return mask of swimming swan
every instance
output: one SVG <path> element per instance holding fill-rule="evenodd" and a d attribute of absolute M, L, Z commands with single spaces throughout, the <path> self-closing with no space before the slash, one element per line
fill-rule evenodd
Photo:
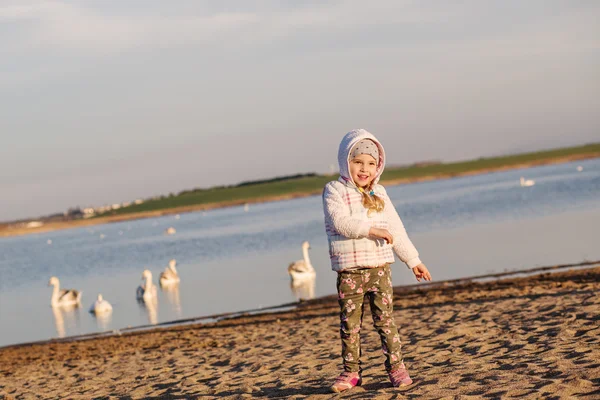
<path fill-rule="evenodd" d="M 112 307 L 110 303 L 108 301 L 104 300 L 102 294 L 98 294 L 97 300 L 96 301 L 91 307 L 89 311 L 91 313 L 92 313 L 96 315 L 105 314 L 112 312 Z"/>
<path fill-rule="evenodd" d="M 60 284 L 58 278 L 52 276 L 49 281 L 48 286 L 54 286 L 54 287 L 51 299 L 51 307 L 66 306 L 78 305 L 80 304 L 82 292 L 77 290 L 69 289 L 60 289 L 59 286 Z"/>
<path fill-rule="evenodd" d="M 522 177 L 520 179 L 520 184 L 522 187 L 526 187 L 533 186 L 535 183 L 535 181 L 530 179 L 526 180 L 524 179 L 526 178 Z"/>
<path fill-rule="evenodd" d="M 303 259 L 292 263 L 288 267 L 288 272 L 292 281 L 292 283 L 315 278 L 316 273 L 310 261 L 308 250 L 310 247 L 309 241 L 302 242 Z"/>
<path fill-rule="evenodd" d="M 176 269 L 176 261 L 177 260 L 173 259 L 169 261 L 169 266 L 160 274 L 159 278 L 159 282 L 161 286 L 166 286 L 178 283 L 180 282 L 180 278 Z"/>
<path fill-rule="evenodd" d="M 142 300 L 147 301 L 152 300 L 157 298 L 157 291 L 156 287 L 152 282 L 152 275 L 150 271 L 146 269 L 143 272 L 142 276 L 142 280 L 145 280 L 145 283 L 141 285 L 137 288 L 136 296 L 138 300 Z"/>

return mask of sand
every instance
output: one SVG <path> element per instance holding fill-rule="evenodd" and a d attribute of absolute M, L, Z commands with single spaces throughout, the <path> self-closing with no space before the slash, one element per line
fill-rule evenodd
<path fill-rule="evenodd" d="M 333 296 L 304 303 L 293 311 L 240 317 L 212 323 L 172 327 L 94 339 L 15 346 L 0 349 L 0 399 L 26 398 L 137 399 L 229 398 L 318 399 L 341 398 L 357 399 L 520 398 L 600 398 L 600 267 L 584 269 L 483 283 L 469 282 L 423 289 L 396 288 L 395 317 L 401 327 L 405 360 L 415 383 L 407 388 L 392 388 L 387 380 L 378 338 L 368 318 L 363 330 L 364 385 L 339 395 L 330 392 L 329 387 L 340 370 L 337 302 Z"/>

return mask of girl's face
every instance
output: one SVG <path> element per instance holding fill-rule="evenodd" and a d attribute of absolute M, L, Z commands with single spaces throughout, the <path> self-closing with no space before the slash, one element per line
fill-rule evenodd
<path fill-rule="evenodd" d="M 362 188 L 367 187 L 373 180 L 376 176 L 377 164 L 376 160 L 370 155 L 366 154 L 361 154 L 349 161 L 349 170 L 351 177 L 356 185 Z"/>

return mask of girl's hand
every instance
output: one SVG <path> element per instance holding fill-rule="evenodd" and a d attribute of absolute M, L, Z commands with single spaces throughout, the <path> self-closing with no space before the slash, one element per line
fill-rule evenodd
<path fill-rule="evenodd" d="M 416 279 L 420 282 L 422 278 L 423 279 L 427 281 L 431 281 L 431 276 L 426 266 L 422 263 L 412 268 L 413 274 L 414 272 Z"/>
<path fill-rule="evenodd" d="M 393 237 L 391 233 L 388 230 L 384 229 L 371 227 L 369 231 L 369 237 L 381 239 L 385 240 L 388 244 L 393 244 Z"/>

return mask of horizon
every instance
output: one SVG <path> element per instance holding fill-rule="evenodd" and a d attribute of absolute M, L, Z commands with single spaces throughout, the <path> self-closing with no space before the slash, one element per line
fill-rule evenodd
<path fill-rule="evenodd" d="M 0 49 L 4 62 L 0 69 L 0 169 L 9 173 L 0 174 L 0 221 L 15 221 L 63 212 L 72 207 L 98 206 L 196 188 L 207 188 L 300 173 L 327 173 L 337 166 L 337 147 L 343 134 L 360 126 L 372 132 L 385 145 L 389 165 L 404 165 L 433 160 L 447 162 L 573 146 L 597 142 L 600 129 L 600 75 L 596 69 L 600 61 L 600 2 L 493 0 L 484 4 L 473 0 L 451 6 L 439 3 L 383 0 L 366 6 L 356 2 L 231 2 L 216 4 L 185 0 L 172 4 L 151 0 L 142 3 L 8 0 L 0 4 Z"/>
<path fill-rule="evenodd" d="M 150 200 L 155 197 L 165 197 L 173 194 L 177 196 L 184 192 L 222 188 L 235 187 L 245 184 L 255 184 L 267 180 L 291 178 L 298 176 L 303 177 L 310 175 L 335 175 L 340 172 L 337 169 L 336 172 L 310 172 L 271 176 L 272 177 L 260 177 L 254 180 L 236 182 L 228 184 L 219 184 L 207 187 L 182 188 L 174 192 L 150 195 L 151 196 L 139 197 L 145 201 Z M 600 144 L 600 142 L 591 142 L 589 143 L 584 143 L 574 146 L 557 147 L 534 150 L 529 152 L 521 153 L 510 153 L 460 160 L 449 162 L 441 160 L 423 160 L 408 164 L 398 164 L 390 165 L 386 162 L 386 169 L 391 169 L 409 167 L 425 162 L 432 162 L 444 164 L 466 162 L 479 160 L 513 156 L 541 152 L 577 147 Z M 64 210 L 60 210 L 45 215 L 31 216 L 15 220 L 0 220 L 0 224 L 9 224 L 19 222 L 32 221 L 55 215 L 62 214 L 69 210 L 81 209 L 85 208 L 78 205 L 73 205 Z M 126 199 L 102 204 L 91 204 L 86 206 L 95 208 L 115 204 L 121 204 L 125 202 L 133 202 L 135 199 Z"/>

